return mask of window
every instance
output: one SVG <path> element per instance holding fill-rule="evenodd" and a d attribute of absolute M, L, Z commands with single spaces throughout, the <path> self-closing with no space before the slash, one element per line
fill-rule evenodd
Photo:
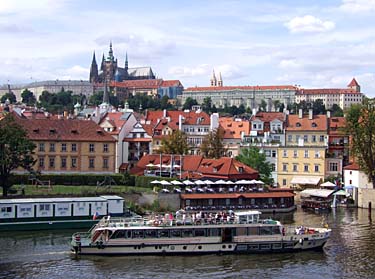
<path fill-rule="evenodd" d="M 304 152 L 304 158 L 309 158 L 309 152 L 310 151 L 306 150 Z"/>
<path fill-rule="evenodd" d="M 76 168 L 77 166 L 77 158 L 76 157 L 72 157 L 71 160 L 71 168 Z"/>
<path fill-rule="evenodd" d="M 319 165 L 315 165 L 314 167 L 314 171 L 317 172 L 319 172 Z"/>
<path fill-rule="evenodd" d="M 283 157 L 287 157 L 287 150 L 283 150 Z"/>
<path fill-rule="evenodd" d="M 271 169 L 272 171 L 276 171 L 276 165 L 275 164 L 271 164 Z"/>
<path fill-rule="evenodd" d="M 104 153 L 108 152 L 108 145 L 109 144 L 105 143 L 103 145 L 103 152 L 106 152 Z"/>
<path fill-rule="evenodd" d="M 277 151 L 275 150 L 270 151 L 272 152 L 271 157 L 276 158 Z"/>
<path fill-rule="evenodd" d="M 286 172 L 287 172 L 287 164 L 285 163 L 283 163 L 283 171 Z"/>
<path fill-rule="evenodd" d="M 296 143 L 298 143 L 300 138 L 300 135 L 296 135 Z"/>
<path fill-rule="evenodd" d="M 325 139 L 324 135 L 320 135 L 320 142 L 324 142 L 324 137 Z"/>
<path fill-rule="evenodd" d="M 308 135 L 304 135 L 304 142 L 308 142 Z"/>
<path fill-rule="evenodd" d="M 55 152 L 55 143 L 50 143 L 50 147 L 49 151 L 51 152 Z"/>
<path fill-rule="evenodd" d="M 45 151 L 45 147 L 44 143 L 39 143 L 39 152 L 44 152 Z"/>
<path fill-rule="evenodd" d="M 66 157 L 61 157 L 61 168 L 66 168 L 66 164 L 67 162 Z"/>
<path fill-rule="evenodd" d="M 329 171 L 334 172 L 332 171 L 337 172 L 338 170 L 338 163 L 334 162 L 330 162 L 329 165 Z"/>
<path fill-rule="evenodd" d="M 298 164 L 293 164 L 293 172 L 298 172 Z"/>
<path fill-rule="evenodd" d="M 72 143 L 71 146 L 71 151 L 73 152 L 77 152 L 77 144 L 76 143 Z"/>
<path fill-rule="evenodd" d="M 40 168 L 44 168 L 44 157 L 39 157 L 38 161 L 39 159 L 39 166 Z"/>
<path fill-rule="evenodd" d="M 12 207 L 1 207 L 1 211 L 0 212 L 3 213 L 8 213 L 12 212 Z"/>
<path fill-rule="evenodd" d="M 94 168 L 95 166 L 95 159 L 93 158 L 89 158 L 89 168 Z"/>
<path fill-rule="evenodd" d="M 54 168 L 55 166 L 55 157 L 50 157 L 49 160 L 49 168 Z"/>
<path fill-rule="evenodd" d="M 314 142 L 315 144 L 316 140 L 316 135 L 312 135 L 312 142 Z"/>
<path fill-rule="evenodd" d="M 95 145 L 93 144 L 89 144 L 89 152 L 95 152 Z"/>
<path fill-rule="evenodd" d="M 306 164 L 304 166 L 304 172 L 309 172 L 309 166 L 310 165 Z"/>
<path fill-rule="evenodd" d="M 295 150 L 293 152 L 293 157 L 296 158 L 298 157 L 298 152 L 299 151 Z"/>
<path fill-rule="evenodd" d="M 103 158 L 103 168 L 107 169 L 108 167 L 108 158 Z"/>
<path fill-rule="evenodd" d="M 285 186 L 287 185 L 287 183 L 286 179 L 283 179 L 282 181 L 282 185 Z"/>
<path fill-rule="evenodd" d="M 39 210 L 42 211 L 49 211 L 50 209 L 50 204 L 40 204 L 39 206 Z"/>
<path fill-rule="evenodd" d="M 61 146 L 61 152 L 66 152 L 67 151 L 67 147 L 66 143 L 62 143 Z"/>
<path fill-rule="evenodd" d="M 319 151 L 315 151 L 315 158 L 320 158 L 320 154 Z"/>

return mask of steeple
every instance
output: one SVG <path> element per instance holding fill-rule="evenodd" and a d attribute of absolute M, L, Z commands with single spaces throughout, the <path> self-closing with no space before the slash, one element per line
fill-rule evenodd
<path fill-rule="evenodd" d="M 89 81 L 92 83 L 98 82 L 98 66 L 96 61 L 95 52 L 94 50 L 91 66 L 90 69 Z"/>
<path fill-rule="evenodd" d="M 221 72 L 219 72 L 219 77 L 217 82 L 217 86 L 222 87 L 223 86 L 223 82 L 221 74 Z"/>
<path fill-rule="evenodd" d="M 102 57 L 101 66 L 100 70 L 103 71 L 104 71 L 105 57 L 103 52 Z"/>
<path fill-rule="evenodd" d="M 126 51 L 125 64 L 125 71 L 128 71 L 128 56 Z"/>
<path fill-rule="evenodd" d="M 217 81 L 214 70 L 213 71 L 212 76 L 210 82 L 211 86 L 217 86 Z"/>
<path fill-rule="evenodd" d="M 110 44 L 109 57 L 109 58 L 112 62 L 114 58 L 113 55 L 112 43 L 110 40 Z"/>

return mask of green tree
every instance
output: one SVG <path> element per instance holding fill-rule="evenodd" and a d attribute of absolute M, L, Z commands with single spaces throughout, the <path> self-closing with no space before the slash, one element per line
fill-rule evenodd
<path fill-rule="evenodd" d="M 17 102 L 15 94 L 13 92 L 9 92 L 5 94 L 1 97 L 0 101 L 1 103 L 5 103 L 8 99 L 11 105 L 12 104 L 13 104 Z"/>
<path fill-rule="evenodd" d="M 322 99 L 317 99 L 313 102 L 312 107 L 314 115 L 323 114 L 327 113 L 326 112 L 325 106 Z"/>
<path fill-rule="evenodd" d="M 260 110 L 264 112 L 267 111 L 267 102 L 263 99 L 262 98 L 259 108 L 260 106 Z"/>
<path fill-rule="evenodd" d="M 281 105 L 281 104 L 280 100 L 277 100 L 277 99 L 273 101 L 274 109 L 275 112 L 279 111 L 279 109 Z"/>
<path fill-rule="evenodd" d="M 12 114 L 7 114 L 0 122 L 0 185 L 3 190 L 3 196 L 6 197 L 11 186 L 9 177 L 10 178 L 14 169 L 21 168 L 30 171 L 35 162 L 33 157 L 35 146 L 33 142 L 28 139 L 27 134 L 23 127 L 16 122 Z"/>
<path fill-rule="evenodd" d="M 235 159 L 245 164 L 246 165 L 251 167 L 259 172 L 260 178 L 261 180 L 267 184 L 272 184 L 273 180 L 271 176 L 272 169 L 271 165 L 266 159 L 266 155 L 258 148 L 253 146 L 253 147 L 246 148 L 241 150 L 241 152 Z"/>
<path fill-rule="evenodd" d="M 332 115 L 334 117 L 343 117 L 344 115 L 343 111 L 339 105 L 335 104 L 331 107 Z"/>
<path fill-rule="evenodd" d="M 179 130 L 175 130 L 172 134 L 168 136 L 163 138 L 161 144 L 160 152 L 164 154 L 171 154 L 184 155 L 189 153 L 190 147 L 187 141 L 187 135 L 183 132 Z"/>
<path fill-rule="evenodd" d="M 171 109 L 173 106 L 169 103 L 169 99 L 167 95 L 164 95 L 160 100 L 160 108 L 163 109 Z"/>
<path fill-rule="evenodd" d="M 202 104 L 202 110 L 209 114 L 210 113 L 212 112 L 212 101 L 211 97 L 205 97 Z"/>
<path fill-rule="evenodd" d="M 219 158 L 223 156 L 225 156 L 225 154 L 227 150 L 224 145 L 223 141 L 224 137 L 224 132 L 225 132 L 223 128 L 220 127 L 210 132 L 203 141 L 200 147 L 201 154 L 205 157 L 208 158 Z"/>
<path fill-rule="evenodd" d="M 346 127 L 347 133 L 351 135 L 351 149 L 352 157 L 355 158 L 359 165 L 361 170 L 367 175 L 369 180 L 373 183 L 373 188 L 375 188 L 375 99 L 365 100 L 362 105 L 352 105 L 347 114 L 346 119 Z"/>
<path fill-rule="evenodd" d="M 184 110 L 189 109 L 189 110 L 193 107 L 191 106 L 198 105 L 198 102 L 194 99 L 193 99 L 190 97 L 188 97 L 185 101 L 184 106 L 183 104 L 183 108 Z"/>
<path fill-rule="evenodd" d="M 36 99 L 34 95 L 30 90 L 26 89 L 21 93 L 22 101 L 23 103 L 29 105 L 34 105 L 36 103 Z"/>

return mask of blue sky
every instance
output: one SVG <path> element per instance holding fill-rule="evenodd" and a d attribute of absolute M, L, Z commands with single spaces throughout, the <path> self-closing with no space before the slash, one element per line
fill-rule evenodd
<path fill-rule="evenodd" d="M 100 64 L 102 52 L 107 55 L 109 43 L 112 39 L 114 53 L 120 64 L 124 65 L 125 53 L 128 52 L 129 66 L 151 66 L 158 77 L 165 79 L 179 79 L 185 87 L 194 86 L 208 86 L 213 69 L 222 74 L 224 85 L 299 85 L 306 88 L 344 88 L 355 76 L 366 95 L 375 96 L 375 0 L 277 1 L 221 1 L 217 0 L 195 1 L 123 1 L 109 0 L 105 1 L 73 0 L 0 0 L 0 67 L 0 84 L 56 79 L 88 79 L 89 69 L 94 49 Z"/>

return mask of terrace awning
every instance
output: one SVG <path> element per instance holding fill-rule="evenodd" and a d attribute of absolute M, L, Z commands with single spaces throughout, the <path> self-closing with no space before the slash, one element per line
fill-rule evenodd
<path fill-rule="evenodd" d="M 291 181 L 290 183 L 293 184 L 311 185 L 318 185 L 319 181 L 320 183 L 321 178 L 317 177 L 310 177 L 298 176 L 294 176 Z"/>

